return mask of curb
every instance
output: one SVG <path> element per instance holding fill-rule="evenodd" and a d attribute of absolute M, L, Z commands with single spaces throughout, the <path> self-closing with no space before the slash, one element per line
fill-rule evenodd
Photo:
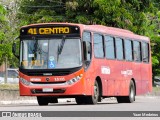
<path fill-rule="evenodd" d="M 16 100 L 4 101 L 0 101 L 0 105 L 4 105 L 19 104 L 38 104 L 36 99 L 32 99 L 34 100 Z M 58 103 L 64 103 L 75 102 L 75 99 L 73 98 L 59 98 L 58 101 Z M 141 98 L 156 99 L 160 99 L 160 96 L 136 96 L 136 98 L 141 99 Z M 105 101 L 110 102 L 115 102 L 116 100 L 116 98 L 115 97 L 111 97 L 109 98 L 103 99 L 102 102 L 104 101 L 105 103 Z"/>
<path fill-rule="evenodd" d="M 4 105 L 15 104 L 38 104 L 36 99 L 34 100 L 21 100 L 7 101 L 0 101 L 0 105 Z M 58 99 L 58 103 L 62 103 L 71 102 L 75 102 L 75 99 L 73 98 L 69 98 L 71 99 Z"/>
<path fill-rule="evenodd" d="M 152 99 L 156 99 L 160 98 L 160 96 L 153 96 L 147 95 L 149 96 L 145 95 L 147 96 L 136 96 L 136 98 L 147 98 Z"/>

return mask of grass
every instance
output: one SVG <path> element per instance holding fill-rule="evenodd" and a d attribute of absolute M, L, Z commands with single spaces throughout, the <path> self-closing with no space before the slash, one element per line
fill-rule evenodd
<path fill-rule="evenodd" d="M 160 86 L 156 87 L 153 87 L 153 91 L 157 92 L 160 91 Z"/>
<path fill-rule="evenodd" d="M 158 87 L 153 87 L 152 91 L 152 95 L 160 96 L 160 86 L 156 86 Z"/>
<path fill-rule="evenodd" d="M 17 84 L 0 84 L 0 90 L 5 89 L 10 89 L 8 90 L 13 89 L 19 89 L 19 85 Z"/>

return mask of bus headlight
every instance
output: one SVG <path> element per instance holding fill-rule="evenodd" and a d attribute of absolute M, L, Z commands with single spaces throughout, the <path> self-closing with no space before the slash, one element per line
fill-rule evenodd
<path fill-rule="evenodd" d="M 71 79 L 66 82 L 69 86 L 70 85 L 78 81 L 82 78 L 83 74 L 81 74 L 77 76 L 76 77 Z"/>
<path fill-rule="evenodd" d="M 30 84 L 30 82 L 22 78 L 20 78 L 20 81 L 25 85 L 29 86 Z"/>

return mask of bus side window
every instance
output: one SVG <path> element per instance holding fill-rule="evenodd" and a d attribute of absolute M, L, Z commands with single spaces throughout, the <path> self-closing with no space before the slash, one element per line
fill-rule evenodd
<path fill-rule="evenodd" d="M 86 54 L 86 59 L 85 57 L 86 60 L 85 62 L 86 64 L 87 67 L 90 63 L 92 54 L 92 46 L 91 42 L 92 44 L 91 39 L 91 33 L 89 32 L 83 32 L 83 41 L 84 41 L 86 46 L 85 46 L 87 50 L 87 52 L 83 54 Z M 84 49 L 83 51 L 85 52 Z"/>
<path fill-rule="evenodd" d="M 117 38 L 115 39 L 116 47 L 116 58 L 119 60 L 123 60 L 124 59 L 123 48 L 123 43 L 121 38 Z"/>
<path fill-rule="evenodd" d="M 96 58 L 104 58 L 104 50 L 103 47 L 104 49 L 103 44 L 103 36 L 99 34 L 94 34 L 94 54 Z"/>
<path fill-rule="evenodd" d="M 105 46 L 106 58 L 109 59 L 115 59 L 115 53 L 114 42 L 114 38 L 109 36 L 105 36 Z"/>
<path fill-rule="evenodd" d="M 149 44 L 144 42 L 142 42 L 142 58 L 143 62 L 148 63 L 149 61 Z"/>
<path fill-rule="evenodd" d="M 128 61 L 132 61 L 133 60 L 132 51 L 132 44 L 131 40 L 126 39 L 125 41 L 124 39 L 125 51 L 125 60 Z"/>
<path fill-rule="evenodd" d="M 133 44 L 134 57 L 134 61 L 141 62 L 141 47 L 140 42 L 136 41 L 134 41 Z"/>

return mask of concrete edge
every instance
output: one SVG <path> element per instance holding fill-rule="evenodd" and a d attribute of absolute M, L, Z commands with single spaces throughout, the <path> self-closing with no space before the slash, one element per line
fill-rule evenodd
<path fill-rule="evenodd" d="M 0 105 L 4 105 L 15 104 L 38 104 L 36 99 L 34 100 L 21 100 L 7 101 L 0 101 Z M 69 98 L 71 99 L 58 99 L 58 103 L 72 102 L 75 102 L 75 99 L 73 98 Z"/>
<path fill-rule="evenodd" d="M 17 104 L 38 104 L 36 99 L 32 99 L 34 100 L 14 100 L 6 101 L 6 100 L 4 101 L 0 101 L 0 105 L 4 105 Z M 75 102 L 75 99 L 73 98 L 59 98 L 58 101 L 58 103 L 64 103 Z M 160 96 L 136 96 L 136 99 L 146 98 L 149 99 L 160 99 Z M 104 99 L 102 101 L 112 102 L 117 100 L 116 99 L 115 97 L 112 97 Z"/>

